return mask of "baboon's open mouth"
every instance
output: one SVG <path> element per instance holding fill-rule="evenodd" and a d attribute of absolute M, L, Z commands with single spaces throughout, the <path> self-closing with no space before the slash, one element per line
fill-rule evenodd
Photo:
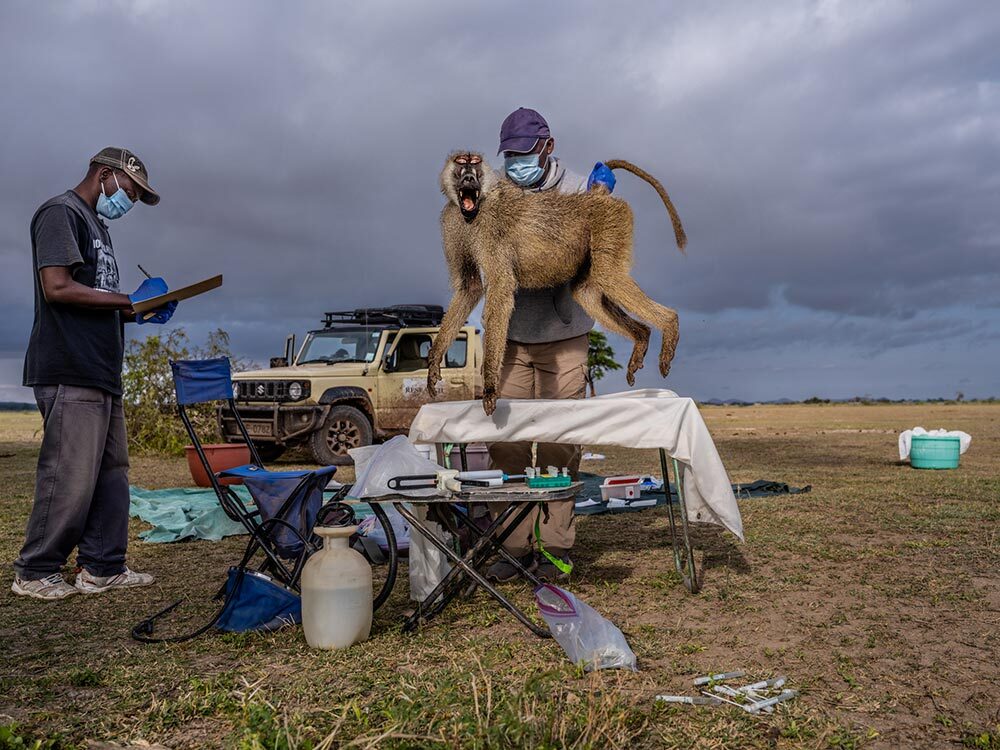
<path fill-rule="evenodd" d="M 459 190 L 459 204 L 462 214 L 467 218 L 471 218 L 475 216 L 478 210 L 479 198 L 479 190 L 471 187 L 464 187 Z"/>

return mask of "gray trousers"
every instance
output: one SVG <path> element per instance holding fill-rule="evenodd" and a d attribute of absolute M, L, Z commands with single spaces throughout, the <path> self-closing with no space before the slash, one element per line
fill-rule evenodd
<path fill-rule="evenodd" d="M 39 579 L 60 571 L 74 548 L 78 549 L 77 565 L 97 576 L 115 575 L 124 571 L 128 537 L 129 495 L 127 438 L 121 397 L 94 388 L 61 385 L 34 387 L 34 395 L 44 421 L 44 432 L 37 470 L 34 503 L 25 534 L 25 543 L 14 565 L 17 575 L 26 580 Z"/>

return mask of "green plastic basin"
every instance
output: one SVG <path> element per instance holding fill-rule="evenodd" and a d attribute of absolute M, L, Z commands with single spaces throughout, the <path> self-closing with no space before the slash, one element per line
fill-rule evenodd
<path fill-rule="evenodd" d="M 911 466 L 918 469 L 953 469 L 958 468 L 960 461 L 960 441 L 959 437 L 919 435 L 911 438 L 910 460 Z"/>

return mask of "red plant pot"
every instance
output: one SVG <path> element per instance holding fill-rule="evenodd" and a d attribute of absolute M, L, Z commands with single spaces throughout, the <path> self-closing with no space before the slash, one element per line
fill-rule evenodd
<path fill-rule="evenodd" d="M 244 444 L 235 443 L 231 444 L 204 444 L 202 448 L 213 473 L 244 465 L 250 463 L 250 455 L 249 448 Z M 210 487 L 211 483 L 193 445 L 185 446 L 185 452 L 190 472 L 196 485 L 202 487 Z M 225 479 L 220 481 L 223 485 L 243 484 L 241 479 Z"/>

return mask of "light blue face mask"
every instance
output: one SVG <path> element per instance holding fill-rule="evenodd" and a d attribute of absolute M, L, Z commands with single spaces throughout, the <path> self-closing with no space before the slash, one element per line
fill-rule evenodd
<path fill-rule="evenodd" d="M 98 198 L 96 209 L 97 213 L 107 219 L 113 220 L 125 215 L 131 208 L 134 204 L 119 184 L 116 175 L 112 172 L 118 190 L 108 198 L 105 194 L 103 183 L 101 185 L 101 194 Z"/>
<path fill-rule="evenodd" d="M 504 161 L 505 171 L 509 178 L 516 184 L 522 187 L 528 187 L 535 184 L 541 180 L 545 170 L 540 165 L 540 154 L 525 154 L 514 156 L 506 157 Z"/>

